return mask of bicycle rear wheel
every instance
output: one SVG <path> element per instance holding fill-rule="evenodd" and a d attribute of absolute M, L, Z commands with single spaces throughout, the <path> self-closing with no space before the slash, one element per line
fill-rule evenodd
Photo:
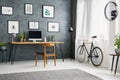
<path fill-rule="evenodd" d="M 83 46 L 79 46 L 77 50 L 78 58 L 79 63 L 80 62 L 83 62 L 85 59 L 86 53 L 85 52 L 85 48 Z"/>
<path fill-rule="evenodd" d="M 103 59 L 103 54 L 102 50 L 98 47 L 94 47 L 91 54 L 91 61 L 94 66 L 98 66 L 102 63 Z"/>

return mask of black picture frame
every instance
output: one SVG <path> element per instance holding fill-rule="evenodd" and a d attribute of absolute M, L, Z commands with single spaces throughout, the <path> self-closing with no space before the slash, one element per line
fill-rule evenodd
<path fill-rule="evenodd" d="M 11 34 L 18 34 L 19 33 L 19 29 L 20 23 L 19 25 L 19 20 L 9 20 L 7 21 L 8 27 L 8 33 Z"/>
<path fill-rule="evenodd" d="M 59 32 L 60 30 L 60 26 L 59 22 L 48 22 L 47 25 L 47 31 L 50 32 Z"/>
<path fill-rule="evenodd" d="M 42 17 L 45 18 L 54 18 L 55 16 L 55 6 L 51 5 L 43 5 L 42 8 Z"/>
<path fill-rule="evenodd" d="M 13 15 L 13 7 L 9 6 L 1 6 L 1 14 L 4 15 Z"/>
<path fill-rule="evenodd" d="M 28 21 L 28 29 L 39 29 L 39 22 L 37 21 Z"/>
<path fill-rule="evenodd" d="M 33 5 L 30 3 L 25 3 L 24 5 L 25 9 L 24 7 L 24 13 L 28 15 L 32 15 L 33 13 Z"/>

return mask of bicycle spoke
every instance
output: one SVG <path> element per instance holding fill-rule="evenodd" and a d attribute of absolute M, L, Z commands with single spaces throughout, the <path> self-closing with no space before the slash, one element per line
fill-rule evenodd
<path fill-rule="evenodd" d="M 85 60 L 85 56 L 86 56 L 85 50 L 83 46 L 79 46 L 77 50 L 78 55 L 78 59 L 81 63 L 82 62 Z"/>
<path fill-rule="evenodd" d="M 99 47 L 95 47 L 92 52 L 91 57 L 91 61 L 93 65 L 98 66 L 102 63 L 103 59 L 103 55 L 102 51 Z"/>

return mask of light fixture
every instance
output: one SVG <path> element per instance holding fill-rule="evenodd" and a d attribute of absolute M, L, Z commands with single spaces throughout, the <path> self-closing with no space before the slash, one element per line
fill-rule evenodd
<path fill-rule="evenodd" d="M 110 21 L 112 21 L 116 19 L 118 15 L 118 13 L 117 4 L 114 2 L 111 1 L 107 3 L 104 10 L 104 14 L 106 19 Z M 111 13 L 108 13 L 109 12 Z"/>

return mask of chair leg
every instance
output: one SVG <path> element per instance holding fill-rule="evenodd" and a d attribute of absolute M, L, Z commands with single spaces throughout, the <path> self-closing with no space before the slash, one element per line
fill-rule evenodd
<path fill-rule="evenodd" d="M 54 64 L 56 67 L 56 56 L 54 56 Z"/>
<path fill-rule="evenodd" d="M 36 54 L 35 66 L 37 66 L 38 59 L 38 55 Z"/>
<path fill-rule="evenodd" d="M 8 55 L 6 51 L 6 63 L 8 60 Z"/>
<path fill-rule="evenodd" d="M 3 59 L 4 53 L 2 53 L 2 62 L 3 64 Z"/>
<path fill-rule="evenodd" d="M 46 61 L 46 56 L 44 56 L 44 67 L 45 69 Z"/>
<path fill-rule="evenodd" d="M 46 63 L 47 65 L 48 58 L 46 55 Z"/>

